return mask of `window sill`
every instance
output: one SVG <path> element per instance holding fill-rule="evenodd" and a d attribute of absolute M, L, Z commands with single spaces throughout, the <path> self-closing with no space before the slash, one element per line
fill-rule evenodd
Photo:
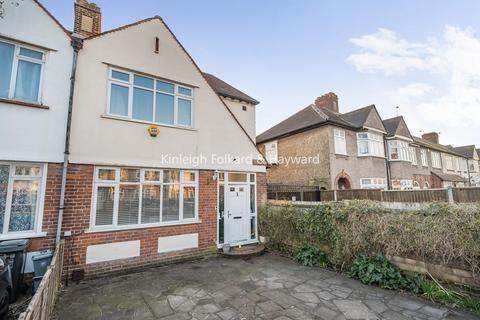
<path fill-rule="evenodd" d="M 384 156 L 370 155 L 357 155 L 357 157 L 364 158 L 368 157 L 375 158 L 385 159 L 385 157 Z"/>
<path fill-rule="evenodd" d="M 0 240 L 12 240 L 16 239 L 33 238 L 38 238 L 47 236 L 47 232 L 32 232 L 30 233 L 19 233 L 3 235 L 0 235 Z"/>
<path fill-rule="evenodd" d="M 17 100 L 10 99 L 0 98 L 0 103 L 4 103 L 22 106 L 36 108 L 42 109 L 46 109 L 46 110 L 50 109 L 48 106 L 36 103 L 30 102 L 21 101 Z"/>
<path fill-rule="evenodd" d="M 106 114 L 104 114 L 100 117 L 107 119 L 117 120 L 135 123 L 151 125 L 162 127 L 164 127 L 178 129 L 190 131 L 198 131 L 194 128 L 192 127 L 174 126 L 176 125 L 161 124 L 152 122 L 137 120 L 130 119 L 126 118 L 118 117 Z"/>
<path fill-rule="evenodd" d="M 191 221 L 173 222 L 167 222 L 159 224 L 139 225 L 132 226 L 112 227 L 89 229 L 85 230 L 84 233 L 92 233 L 113 232 L 124 231 L 140 229 L 159 228 L 163 227 L 176 226 L 186 225 L 193 224 L 199 224 L 203 222 L 200 220 L 189 220 Z"/>

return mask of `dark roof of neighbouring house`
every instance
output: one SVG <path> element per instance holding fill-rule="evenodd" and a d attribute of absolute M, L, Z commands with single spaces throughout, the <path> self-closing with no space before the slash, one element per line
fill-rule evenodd
<path fill-rule="evenodd" d="M 442 181 L 457 182 L 465 182 L 468 180 L 456 174 L 451 174 L 436 172 L 432 171 L 431 174 L 436 176 L 442 180 Z"/>
<path fill-rule="evenodd" d="M 467 158 L 473 158 L 474 155 L 475 145 L 468 145 L 466 146 L 461 146 L 452 148 L 454 151 L 462 155 Z"/>
<path fill-rule="evenodd" d="M 213 75 L 205 72 L 203 72 L 204 77 L 218 95 L 226 97 L 236 99 L 256 105 L 260 102 L 253 98 L 232 86 L 224 81 Z"/>
<path fill-rule="evenodd" d="M 281 137 L 304 131 L 327 124 L 331 124 L 355 130 L 361 129 L 364 125 L 371 111 L 374 110 L 378 113 L 374 105 L 371 105 L 342 114 L 333 111 L 327 108 L 316 107 L 315 104 L 311 104 L 293 115 L 257 136 L 257 143 L 261 143 Z"/>
<path fill-rule="evenodd" d="M 285 136 L 330 123 L 349 128 L 356 129 L 360 128 L 349 122 L 344 119 L 342 114 L 337 113 L 325 108 L 321 108 L 317 107 L 313 104 L 311 104 L 261 134 L 257 138 L 257 143 L 265 142 L 281 136 Z"/>
<path fill-rule="evenodd" d="M 414 141 L 414 142 L 422 146 L 438 151 L 462 157 L 464 157 L 463 155 L 457 152 L 456 152 L 450 147 L 440 144 L 434 143 L 425 139 L 419 137 L 413 136 L 412 137 Z"/>

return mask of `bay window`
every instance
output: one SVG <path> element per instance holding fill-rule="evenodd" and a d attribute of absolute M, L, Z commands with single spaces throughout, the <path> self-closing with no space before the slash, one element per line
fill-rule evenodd
<path fill-rule="evenodd" d="M 408 142 L 399 140 L 392 140 L 388 142 L 389 158 L 389 160 L 396 160 L 403 161 L 414 162 L 413 155 L 414 157 L 414 149 L 410 147 Z M 415 158 L 415 165 L 416 163 L 416 156 Z"/>
<path fill-rule="evenodd" d="M 197 204 L 198 200 L 198 173 L 194 171 L 171 169 L 167 170 L 124 168 L 97 168 L 95 172 L 94 207 L 91 225 L 92 229 L 117 228 L 121 229 L 141 226 L 160 225 L 168 223 L 195 221 L 198 216 Z"/>
<path fill-rule="evenodd" d="M 46 54 L 42 51 L 2 40 L 0 43 L 0 98 L 9 99 L 13 99 L 27 102 L 40 103 L 41 99 L 41 92 L 40 92 L 43 69 Z"/>
<path fill-rule="evenodd" d="M 361 189 L 385 189 L 387 188 L 387 184 L 386 179 L 382 178 L 362 178 L 361 180 L 360 178 L 360 183 Z"/>
<path fill-rule="evenodd" d="M 193 127 L 193 88 L 141 75 L 126 71 L 114 69 L 109 69 L 109 93 L 108 114 L 115 116 L 143 122 L 176 126 L 189 127 Z"/>
<path fill-rule="evenodd" d="M 0 163 L 0 236 L 6 236 L 16 234 L 20 234 L 40 232 L 44 190 L 46 173 L 46 165 L 40 164 Z"/>
<path fill-rule="evenodd" d="M 385 157 L 384 147 L 383 140 L 383 136 L 381 135 L 368 132 L 364 132 L 360 133 L 357 133 L 357 138 L 358 156 L 370 156 Z"/>
<path fill-rule="evenodd" d="M 421 149 L 420 151 L 422 166 L 428 167 L 427 153 L 426 149 Z"/>

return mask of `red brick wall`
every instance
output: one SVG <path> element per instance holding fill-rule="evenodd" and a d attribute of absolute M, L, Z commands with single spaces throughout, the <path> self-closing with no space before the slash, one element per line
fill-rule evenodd
<path fill-rule="evenodd" d="M 86 276 L 99 275 L 115 271 L 121 271 L 202 255 L 215 250 L 215 245 L 217 229 L 217 215 L 216 210 L 217 192 L 216 183 L 213 179 L 213 171 L 199 171 L 199 217 L 202 223 L 117 231 L 88 233 L 92 195 L 93 177 L 94 167 L 90 165 L 78 165 L 70 164 L 67 178 L 66 207 L 64 216 L 63 231 L 72 231 L 73 236 L 66 241 L 66 250 L 65 265 L 69 267 L 69 272 L 75 269 L 85 269 Z M 127 241 L 130 240 L 141 240 L 141 257 L 91 264 L 86 265 L 86 251 L 88 245 L 102 244 L 116 242 Z M 161 254 L 157 254 L 158 237 L 186 234 L 199 233 L 199 248 L 190 250 Z"/>
<path fill-rule="evenodd" d="M 63 165 L 62 163 L 49 163 L 47 170 L 47 178 L 46 182 L 44 206 L 43 214 L 42 231 L 47 233 L 47 237 L 35 238 L 33 239 L 28 251 L 41 251 L 49 249 L 53 250 L 54 246 L 57 224 L 58 208 L 60 196 L 62 171 Z"/>

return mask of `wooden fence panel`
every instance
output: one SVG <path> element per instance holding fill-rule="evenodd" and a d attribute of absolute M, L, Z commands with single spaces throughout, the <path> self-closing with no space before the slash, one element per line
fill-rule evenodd
<path fill-rule="evenodd" d="M 383 192 L 379 189 L 349 189 L 347 190 L 337 190 L 337 201 L 348 200 L 366 200 L 381 201 L 381 192 Z"/>
<path fill-rule="evenodd" d="M 465 187 L 461 188 L 453 188 L 453 198 L 455 202 L 466 203 L 476 202 L 480 202 L 480 187 Z"/>
<path fill-rule="evenodd" d="M 61 280 L 63 268 L 64 244 L 63 239 L 57 246 L 51 263 L 42 280 L 35 294 L 29 304 L 25 312 L 21 313 L 18 319 L 21 320 L 47 320 L 52 318 L 55 304 L 61 284 Z"/>
<path fill-rule="evenodd" d="M 274 200 L 285 200 L 308 201 L 320 201 L 320 195 L 319 188 L 316 186 L 285 185 L 278 185 L 275 184 L 271 185 L 267 185 L 267 199 Z"/>
<path fill-rule="evenodd" d="M 448 197 L 446 189 L 428 189 L 424 190 L 390 190 L 382 192 L 382 197 L 383 201 L 388 202 L 403 202 L 414 203 L 437 202 L 448 202 Z"/>

